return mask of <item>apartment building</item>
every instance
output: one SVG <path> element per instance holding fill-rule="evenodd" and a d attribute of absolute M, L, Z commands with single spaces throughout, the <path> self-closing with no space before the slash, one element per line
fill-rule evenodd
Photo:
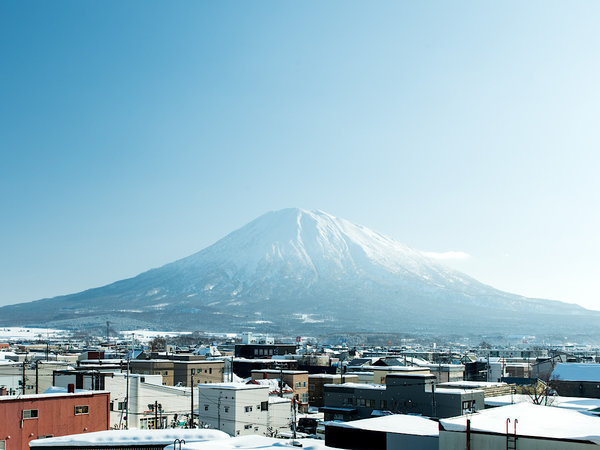
<path fill-rule="evenodd" d="M 205 384 L 197 386 L 198 398 L 198 422 L 220 430 L 232 436 L 237 436 L 257 434 L 262 435 L 273 435 L 283 428 L 289 429 L 288 425 L 291 419 L 290 401 L 287 399 L 269 398 L 269 387 L 264 385 L 235 383 L 223 383 L 219 384 Z"/>

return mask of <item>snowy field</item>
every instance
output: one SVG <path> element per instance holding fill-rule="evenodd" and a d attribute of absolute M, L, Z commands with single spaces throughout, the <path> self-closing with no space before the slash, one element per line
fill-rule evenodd
<path fill-rule="evenodd" d="M 0 328 L 0 341 L 6 341 L 25 340 L 29 339 L 33 340 L 62 337 L 71 333 L 65 330 L 45 328 L 8 327 Z"/>

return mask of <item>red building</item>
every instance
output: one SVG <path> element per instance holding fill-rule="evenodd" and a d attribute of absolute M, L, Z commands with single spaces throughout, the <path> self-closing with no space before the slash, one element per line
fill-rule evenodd
<path fill-rule="evenodd" d="M 0 450 L 28 450 L 30 441 L 35 439 L 106 430 L 109 428 L 109 409 L 110 393 L 103 391 L 90 391 L 79 393 L 47 394 L 0 397 Z"/>

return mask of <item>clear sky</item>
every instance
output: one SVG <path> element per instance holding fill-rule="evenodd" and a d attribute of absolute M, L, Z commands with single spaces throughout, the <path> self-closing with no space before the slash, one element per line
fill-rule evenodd
<path fill-rule="evenodd" d="M 431 252 L 463 252 L 445 262 L 495 287 L 524 295 L 563 300 L 600 310 L 600 62 L 599 1 L 507 1 L 279 2 L 35 1 L 0 1 L 0 305 L 75 292 L 115 281 L 194 253 L 267 211 L 288 207 L 319 209 L 380 231 L 414 248 Z"/>

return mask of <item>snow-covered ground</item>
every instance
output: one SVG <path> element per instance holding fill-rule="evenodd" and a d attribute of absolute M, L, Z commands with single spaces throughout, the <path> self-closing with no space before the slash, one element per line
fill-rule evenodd
<path fill-rule="evenodd" d="M 15 327 L 0 327 L 0 341 L 10 341 L 30 339 L 32 340 L 62 337 L 67 335 L 70 333 L 65 330 L 46 328 L 37 328 Z"/>

